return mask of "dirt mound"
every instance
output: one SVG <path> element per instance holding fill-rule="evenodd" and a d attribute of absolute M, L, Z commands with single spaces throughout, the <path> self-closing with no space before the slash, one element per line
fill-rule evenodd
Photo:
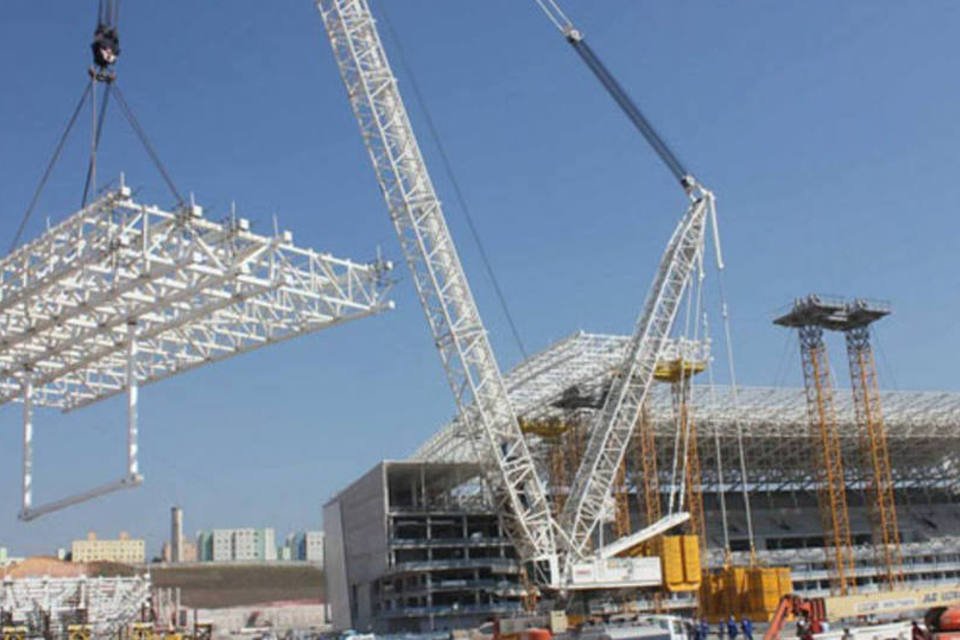
<path fill-rule="evenodd" d="M 324 600 L 324 579 L 322 570 L 314 566 L 306 565 L 281 566 L 275 565 L 226 565 L 198 564 L 189 566 L 151 568 L 151 577 L 155 587 L 179 587 L 181 591 L 181 601 L 185 607 L 200 608 L 222 608 L 282 601 L 309 601 L 318 602 Z"/>
<path fill-rule="evenodd" d="M 35 556 L 13 565 L 0 569 L 0 576 L 7 578 L 44 577 L 78 577 L 82 575 L 87 575 L 87 565 L 80 563 L 65 562 L 54 557 Z"/>

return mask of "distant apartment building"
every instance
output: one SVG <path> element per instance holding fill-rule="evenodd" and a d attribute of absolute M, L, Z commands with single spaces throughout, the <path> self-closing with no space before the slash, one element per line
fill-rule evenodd
<path fill-rule="evenodd" d="M 200 560 L 198 549 L 198 545 L 192 542 L 182 539 L 180 547 L 180 559 L 175 561 L 172 547 L 169 542 L 164 542 L 162 546 L 161 558 L 163 562 L 170 563 L 182 562 L 183 563 L 193 563 Z"/>
<path fill-rule="evenodd" d="M 201 562 L 211 562 L 213 559 L 213 538 L 212 533 L 201 531 L 197 536 L 197 540 L 196 544 L 198 555 L 198 560 Z"/>
<path fill-rule="evenodd" d="M 94 532 L 90 532 L 85 540 L 73 540 L 71 548 L 73 562 L 114 562 L 128 564 L 143 564 L 145 560 L 145 541 L 141 539 L 133 539 L 125 532 L 121 532 L 118 539 L 98 539 Z"/>
<path fill-rule="evenodd" d="M 201 532 L 197 539 L 197 552 L 200 561 L 225 562 L 245 562 L 272 561 L 277 559 L 277 551 L 275 533 L 272 528 L 257 529 L 253 528 L 240 528 L 236 529 L 215 529 L 211 532 Z"/>
<path fill-rule="evenodd" d="M 324 535 L 323 531 L 307 531 L 304 537 L 303 560 L 323 566 L 324 561 Z"/>
<path fill-rule="evenodd" d="M 285 540 L 285 544 L 280 548 L 279 553 L 281 559 L 315 563 L 322 566 L 323 562 L 323 553 L 324 535 L 323 531 L 308 531 L 289 534 Z"/>

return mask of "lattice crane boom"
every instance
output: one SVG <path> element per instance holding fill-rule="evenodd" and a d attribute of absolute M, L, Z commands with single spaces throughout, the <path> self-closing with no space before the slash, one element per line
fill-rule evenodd
<path fill-rule="evenodd" d="M 571 558 L 585 555 L 593 532 L 603 517 L 604 505 L 628 446 L 644 401 L 654 380 L 654 371 L 664 344 L 668 337 L 685 291 L 702 252 L 707 214 L 712 202 L 712 194 L 705 192 L 704 196 L 692 203 L 676 229 L 661 260 L 656 277 L 636 326 L 621 371 L 615 379 L 592 428 L 584 457 L 573 483 L 561 517 L 561 524 L 567 534 Z"/>
<path fill-rule="evenodd" d="M 685 290 L 702 256 L 707 218 L 715 216 L 714 194 L 701 185 L 684 166 L 610 71 L 605 66 L 555 0 L 536 0 L 537 3 L 674 176 L 691 201 L 675 232 L 660 263 L 657 274 L 638 321 L 624 361 L 593 427 L 584 458 L 572 485 L 571 492 L 561 515 L 561 524 L 568 537 L 570 558 L 584 555 L 593 533 L 603 516 L 604 505 L 628 446 L 644 400 L 654 379 L 654 373 L 661 349 L 671 330 Z"/>
<path fill-rule="evenodd" d="M 554 521 L 546 494 L 516 417 L 438 199 L 366 0 L 320 0 L 316 1 L 365 144 L 429 324 L 462 420 L 478 446 L 477 454 L 487 470 L 487 481 L 491 484 L 521 559 L 550 567 L 548 581 L 558 580 Z"/>

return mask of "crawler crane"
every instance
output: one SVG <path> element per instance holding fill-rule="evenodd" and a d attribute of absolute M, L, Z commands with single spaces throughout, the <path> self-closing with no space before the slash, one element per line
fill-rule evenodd
<path fill-rule="evenodd" d="M 555 518 L 505 386 L 452 238 L 375 25 L 367 0 L 316 0 L 317 4 L 357 121 L 455 399 L 462 423 L 471 437 L 514 544 L 531 577 L 542 587 L 561 590 L 619 586 L 656 586 L 660 580 L 658 559 L 622 558 L 623 570 L 614 576 L 602 572 L 605 562 L 630 547 L 684 523 L 690 514 L 675 513 L 592 554 L 589 545 L 593 534 L 604 515 L 604 506 L 652 380 L 660 351 L 672 328 L 683 295 L 702 256 L 707 218 L 713 211 L 713 196 L 676 162 L 676 169 L 691 203 L 671 237 L 642 310 L 626 358 L 591 431 L 586 451 L 559 519 Z M 661 142 L 653 145 L 663 157 L 676 159 Z"/>

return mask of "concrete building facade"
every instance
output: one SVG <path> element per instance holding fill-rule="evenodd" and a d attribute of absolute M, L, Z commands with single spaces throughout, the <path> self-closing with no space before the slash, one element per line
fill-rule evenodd
<path fill-rule="evenodd" d="M 494 616 L 508 615 L 521 609 L 520 567 L 500 521 L 481 485 L 471 481 L 479 473 L 476 465 L 399 462 L 382 462 L 336 496 L 324 506 L 325 574 L 333 627 L 337 629 L 353 628 L 384 633 L 419 632 L 465 628 L 481 624 Z"/>
<path fill-rule="evenodd" d="M 121 532 L 118 539 L 98 539 L 94 532 L 90 532 L 85 540 L 74 540 L 71 546 L 72 558 L 73 562 L 95 562 L 102 561 L 129 564 L 143 564 L 145 560 L 145 541 L 141 539 L 133 539 L 125 532 Z"/>

